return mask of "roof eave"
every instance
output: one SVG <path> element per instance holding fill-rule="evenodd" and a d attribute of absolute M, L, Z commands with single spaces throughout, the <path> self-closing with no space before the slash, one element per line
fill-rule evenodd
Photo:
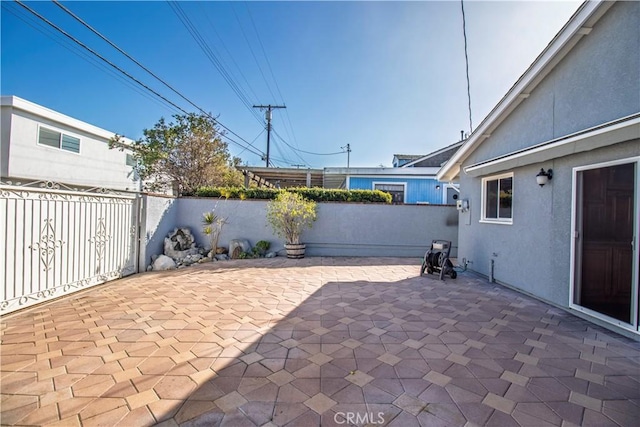
<path fill-rule="evenodd" d="M 461 165 L 484 140 L 490 137 L 492 132 L 505 120 L 516 107 L 528 97 L 535 88 L 571 50 L 583 36 L 588 35 L 592 27 L 608 9 L 612 6 L 612 2 L 600 0 L 590 0 L 584 2 L 555 37 L 474 131 L 460 148 L 439 171 L 437 179 L 441 181 L 453 181 L 459 176 Z"/>
<path fill-rule="evenodd" d="M 116 134 L 114 133 L 58 112 L 43 106 L 16 96 L 2 96 L 0 99 L 0 105 L 3 107 L 10 107 L 14 109 L 24 111 L 32 114 L 70 127 L 87 133 L 100 138 L 108 140 Z M 126 144 L 131 145 L 134 141 L 123 136 L 122 139 Z"/>

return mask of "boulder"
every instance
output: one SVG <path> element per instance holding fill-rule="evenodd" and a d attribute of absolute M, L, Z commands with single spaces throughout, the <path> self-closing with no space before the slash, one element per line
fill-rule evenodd
<path fill-rule="evenodd" d="M 189 255 L 194 255 L 200 253 L 196 246 L 195 239 L 188 228 L 177 228 L 164 239 L 164 255 L 171 257 L 175 260 L 182 259 Z"/>
<path fill-rule="evenodd" d="M 218 254 L 214 256 L 217 261 L 225 261 L 229 259 L 229 257 L 225 254 Z"/>
<path fill-rule="evenodd" d="M 188 266 L 197 262 L 203 258 L 202 255 L 198 254 L 193 254 L 195 255 L 188 255 L 181 260 L 181 263 L 186 266 Z"/>
<path fill-rule="evenodd" d="M 272 251 L 265 253 L 265 258 L 273 258 L 277 256 L 277 252 L 273 251 Z"/>
<path fill-rule="evenodd" d="M 242 252 L 251 253 L 251 246 L 248 240 L 244 239 L 235 239 L 230 241 L 229 248 L 228 252 L 231 259 L 238 259 Z"/>
<path fill-rule="evenodd" d="M 162 271 L 175 269 L 176 265 L 175 261 L 171 258 L 165 255 L 159 255 L 152 265 L 154 271 Z"/>

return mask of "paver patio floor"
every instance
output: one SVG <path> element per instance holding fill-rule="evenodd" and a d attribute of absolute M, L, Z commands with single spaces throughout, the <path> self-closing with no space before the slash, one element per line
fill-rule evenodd
<path fill-rule="evenodd" d="M 464 273 L 455 280 L 419 277 L 419 260 L 384 258 L 309 258 L 302 260 L 276 259 L 221 262 L 168 272 L 151 272 L 120 280 L 2 318 L 1 323 L 1 421 L 3 425 L 160 425 L 252 426 L 256 425 L 327 426 L 336 425 L 443 426 L 485 425 L 506 426 L 638 425 L 640 414 L 640 345 L 544 303 Z"/>

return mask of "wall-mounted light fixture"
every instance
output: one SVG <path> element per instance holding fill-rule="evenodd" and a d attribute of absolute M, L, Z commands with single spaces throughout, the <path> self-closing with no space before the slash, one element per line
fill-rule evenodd
<path fill-rule="evenodd" d="M 552 169 L 548 169 L 546 172 L 542 167 L 540 171 L 536 176 L 536 180 L 537 182 L 541 187 L 548 183 L 552 178 L 553 177 L 553 173 Z"/>
<path fill-rule="evenodd" d="M 440 189 L 440 185 L 438 185 L 440 184 L 436 185 L 435 189 L 438 190 Z"/>

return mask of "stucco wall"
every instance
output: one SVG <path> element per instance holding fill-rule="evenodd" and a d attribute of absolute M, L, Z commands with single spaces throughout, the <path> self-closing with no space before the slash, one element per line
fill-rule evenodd
<path fill-rule="evenodd" d="M 307 256 L 381 256 L 422 257 L 433 239 L 451 240 L 453 244 L 452 256 L 456 255 L 457 245 L 458 214 L 454 206 L 427 206 L 321 203 L 318 207 L 318 219 L 312 228 L 303 234 L 302 239 L 307 245 Z M 220 237 L 219 245 L 226 247 L 231 239 L 246 238 L 253 245 L 260 240 L 270 241 L 274 251 L 283 251 L 283 241 L 273 233 L 266 220 L 266 201 L 201 199 L 193 198 L 169 199 L 147 196 L 147 217 L 145 229 L 147 242 L 141 267 L 149 265 L 151 256 L 161 253 L 163 239 L 174 227 L 188 227 L 196 237 L 199 246 L 208 246 L 208 238 L 202 232 L 201 218 L 204 212 L 213 210 L 227 220 Z"/>
<path fill-rule="evenodd" d="M 60 123 L 20 110 L 4 107 L 3 116 L 9 112 L 13 112 L 10 130 L 10 146 L 6 176 L 15 178 L 39 180 L 49 180 L 82 186 L 101 187 L 122 190 L 137 190 L 137 183 L 133 179 L 132 168 L 126 165 L 126 154 L 117 150 L 109 150 L 107 140 Z M 80 138 L 80 154 L 38 144 L 38 133 L 40 124 L 50 129 Z M 3 129 L 3 148 L 6 143 Z"/>
<path fill-rule="evenodd" d="M 465 165 L 472 164 L 611 121 L 640 111 L 640 2 L 616 2 L 600 20 L 589 34 L 583 37 L 573 49 L 537 87 L 474 153 Z"/>
<path fill-rule="evenodd" d="M 572 181 L 573 168 L 607 161 L 640 156 L 640 142 L 634 139 L 605 148 L 589 151 L 503 172 L 513 172 L 513 225 L 505 225 L 480 223 L 481 205 L 481 177 L 471 177 L 460 172 L 461 198 L 470 200 L 470 211 L 460 215 L 459 244 L 459 258 L 471 260 L 469 268 L 489 277 L 492 259 L 496 280 L 565 307 L 569 305 L 571 249 Z M 640 2 L 619 2 L 614 4 L 595 26 L 590 34 L 584 37 L 564 59 L 465 162 L 462 168 L 500 155 L 636 113 L 640 110 Z M 554 169 L 553 181 L 541 188 L 536 183 L 535 176 L 541 167 Z"/>
<path fill-rule="evenodd" d="M 490 274 L 490 261 L 494 259 L 494 276 L 497 281 L 513 286 L 544 299 L 562 306 L 569 306 L 571 248 L 572 180 L 573 168 L 615 160 L 640 156 L 640 140 L 633 140 L 609 147 L 562 158 L 544 164 L 544 168 L 552 168 L 554 172 L 553 180 L 542 188 L 537 185 L 535 177 L 541 165 L 533 165 L 514 170 L 513 225 L 504 225 L 480 223 L 481 193 L 481 179 L 462 175 L 461 180 L 461 198 L 470 200 L 470 211 L 461 215 L 459 233 L 459 258 L 465 258 L 471 261 L 469 268 L 486 276 Z"/>
<path fill-rule="evenodd" d="M 11 108 L 9 107 L 2 106 L 0 112 L 0 176 L 8 176 L 9 143 L 11 124 Z"/>
<path fill-rule="evenodd" d="M 142 194 L 142 213 L 140 221 L 141 236 L 140 237 L 141 245 L 140 243 L 139 265 L 142 272 L 150 264 L 151 256 L 163 253 L 164 237 L 175 228 L 178 226 L 177 221 L 177 211 L 178 199 L 170 196 L 158 196 Z"/>

